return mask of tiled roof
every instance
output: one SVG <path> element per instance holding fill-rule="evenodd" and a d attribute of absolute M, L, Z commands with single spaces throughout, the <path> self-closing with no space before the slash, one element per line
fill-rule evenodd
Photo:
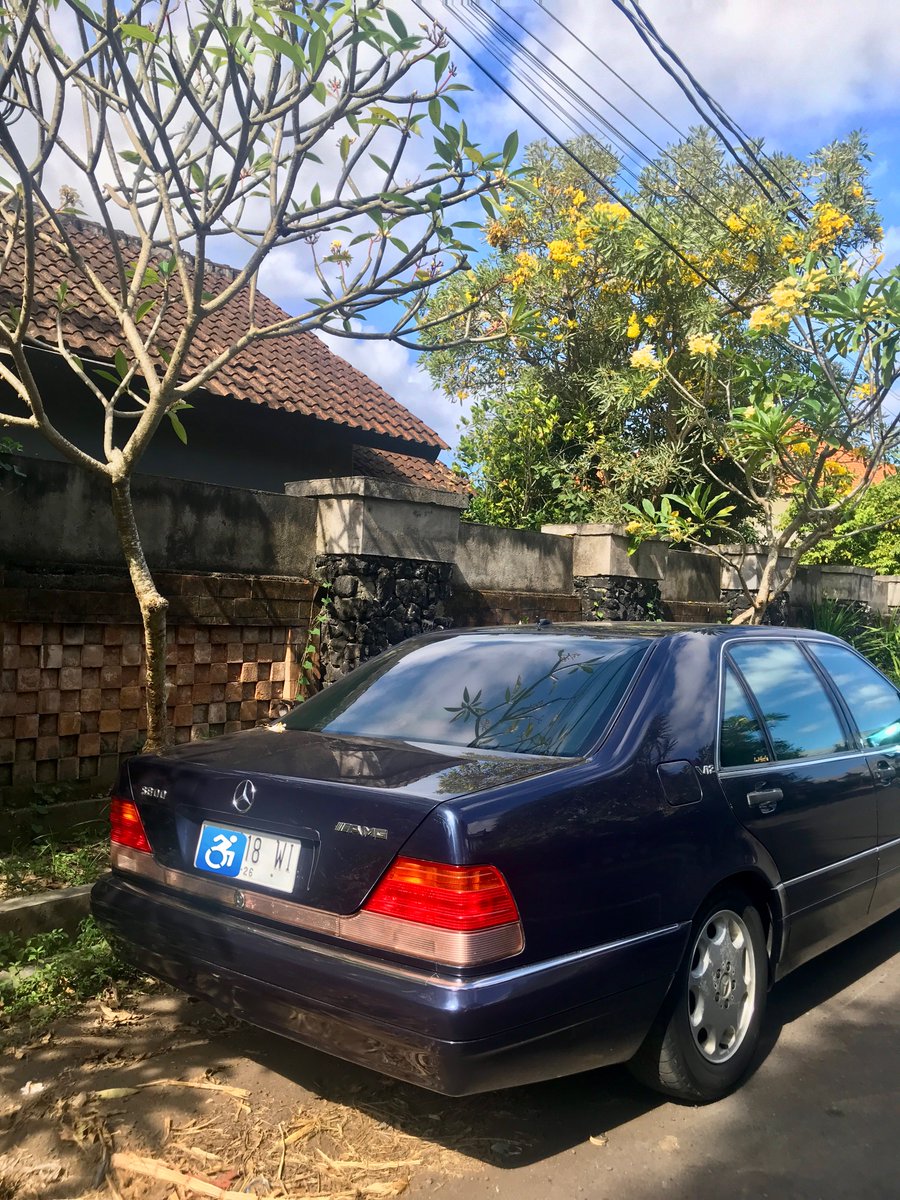
<path fill-rule="evenodd" d="M 353 450 L 353 465 L 355 474 L 387 482 L 406 484 L 418 487 L 464 495 L 472 491 L 467 481 L 440 462 L 433 462 L 420 458 L 369 447 L 355 446 Z"/>
<path fill-rule="evenodd" d="M 297 333 L 250 345 L 205 385 L 208 392 L 242 399 L 277 410 L 295 412 L 320 420 L 428 447 L 433 453 L 446 445 L 436 433 L 370 379 L 327 348 L 320 339 L 309 333 Z M 33 323 L 37 337 L 56 343 L 57 288 L 64 280 L 69 285 L 62 328 L 69 348 L 82 356 L 110 361 L 124 343 L 115 321 L 101 306 L 88 285 L 78 278 L 62 252 L 43 243 L 38 250 L 38 272 Z M 189 368 L 196 369 L 240 337 L 247 327 L 247 300 L 245 292 L 203 323 L 195 340 Z M 83 256 L 111 284 L 115 278 L 113 248 L 101 225 L 74 219 L 70 226 Z M 12 263 L 0 285 L 0 305 L 21 303 L 16 285 L 21 277 L 21 263 Z M 173 300 L 164 319 L 161 341 L 174 343 L 184 324 L 184 308 Z M 255 324 L 269 325 L 289 315 L 266 296 L 257 295 Z M 209 274 L 206 291 L 216 292 L 233 276 L 229 267 L 215 267 Z M 121 242 L 126 263 L 130 246 L 137 244 L 122 233 Z M 148 327 L 154 316 L 144 317 Z"/>

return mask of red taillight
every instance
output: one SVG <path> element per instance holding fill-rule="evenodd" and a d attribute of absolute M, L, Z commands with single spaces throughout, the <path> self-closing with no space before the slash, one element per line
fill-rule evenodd
<path fill-rule="evenodd" d="M 462 932 L 475 932 L 518 921 L 519 914 L 508 885 L 499 871 L 491 866 L 457 866 L 400 857 L 396 860 L 364 906 L 364 911 L 437 928 Z"/>
<path fill-rule="evenodd" d="M 111 800 L 110 816 L 111 826 L 111 842 L 139 851 L 150 853 L 151 849 L 139 812 L 133 801 L 121 797 L 113 796 Z"/>

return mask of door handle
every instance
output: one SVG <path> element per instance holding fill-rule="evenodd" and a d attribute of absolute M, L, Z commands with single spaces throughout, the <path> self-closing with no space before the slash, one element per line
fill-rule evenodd
<path fill-rule="evenodd" d="M 774 812 L 778 804 L 783 798 L 783 792 L 780 788 L 758 789 L 747 794 L 748 804 L 752 807 L 757 807 L 762 814 Z"/>
<path fill-rule="evenodd" d="M 895 778 L 897 774 L 897 768 L 894 763 L 885 758 L 881 758 L 872 764 L 872 769 L 878 783 L 884 785 L 890 784 Z"/>

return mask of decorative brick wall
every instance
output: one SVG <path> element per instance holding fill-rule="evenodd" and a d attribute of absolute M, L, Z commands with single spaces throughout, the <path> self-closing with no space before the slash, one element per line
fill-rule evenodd
<path fill-rule="evenodd" d="M 142 631 L 125 575 L 70 571 L 61 576 L 9 570 L 0 574 L 0 656 L 0 787 L 96 780 L 106 783 L 114 776 L 121 758 L 138 750 L 146 724 L 142 701 L 143 661 Z M 299 651 L 305 643 L 314 588 L 307 580 L 271 577 L 161 575 L 160 586 L 171 599 L 167 657 L 170 719 L 176 743 L 251 727 L 281 710 L 296 694 Z"/>

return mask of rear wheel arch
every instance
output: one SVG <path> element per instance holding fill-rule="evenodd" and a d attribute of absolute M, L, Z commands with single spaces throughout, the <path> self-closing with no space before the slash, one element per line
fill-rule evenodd
<path fill-rule="evenodd" d="M 762 873 L 755 871 L 743 871 L 724 878 L 702 898 L 694 913 L 694 920 L 721 894 L 740 892 L 756 907 L 762 920 L 765 933 L 769 972 L 769 987 L 775 981 L 778 963 L 781 957 L 785 916 L 782 896 Z"/>

